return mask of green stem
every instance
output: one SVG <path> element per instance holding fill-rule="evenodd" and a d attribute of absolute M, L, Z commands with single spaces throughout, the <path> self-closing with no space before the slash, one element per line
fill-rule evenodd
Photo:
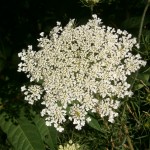
<path fill-rule="evenodd" d="M 122 122 L 125 122 L 122 124 L 122 128 L 123 128 L 125 135 L 127 139 L 127 142 L 130 149 L 130 150 L 134 150 L 133 146 L 132 141 L 129 135 L 129 131 L 128 131 L 128 128 L 126 124 L 124 119 L 127 117 L 126 116 L 125 113 L 127 108 L 127 104 L 124 104 L 125 105 L 123 109 L 122 119 L 121 120 L 122 120 Z M 128 101 L 128 98 L 127 98 Z M 122 119 L 123 119 L 123 120 Z"/>
<path fill-rule="evenodd" d="M 130 150 L 134 150 L 133 145 L 131 139 L 129 135 L 128 129 L 126 125 L 124 125 L 124 127 L 125 133 L 127 137 L 127 141 L 129 145 Z"/>
<path fill-rule="evenodd" d="M 138 37 L 138 41 L 140 44 L 140 41 L 142 33 L 143 26 L 146 13 L 150 4 L 150 0 L 147 0 L 147 3 L 143 12 L 143 13 L 140 25 L 139 33 Z"/>
<path fill-rule="evenodd" d="M 92 5 L 90 7 L 91 14 L 92 16 L 93 12 L 94 5 Z"/>

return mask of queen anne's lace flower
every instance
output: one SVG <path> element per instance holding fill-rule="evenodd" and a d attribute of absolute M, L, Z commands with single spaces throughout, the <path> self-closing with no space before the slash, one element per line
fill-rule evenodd
<path fill-rule="evenodd" d="M 71 139 L 67 144 L 63 146 L 61 145 L 60 144 L 58 150 L 81 150 L 81 148 L 79 144 L 71 142 L 73 141 Z"/>
<path fill-rule="evenodd" d="M 87 114 L 87 112 L 85 108 L 84 109 L 84 105 L 81 105 L 81 106 L 78 104 L 73 104 L 75 105 L 71 107 L 70 110 L 69 114 L 70 114 L 69 120 L 71 120 L 72 121 L 73 119 L 73 124 L 77 125 L 74 127 L 79 130 L 81 130 L 82 126 L 86 125 L 85 124 L 85 121 L 89 122 L 90 120 L 89 119 L 91 118 L 87 117 L 89 118 L 86 118 Z"/>
<path fill-rule="evenodd" d="M 25 86 L 21 87 L 21 91 L 24 92 L 25 98 L 25 100 L 27 100 L 29 104 L 33 104 L 36 100 L 37 101 L 41 99 L 41 95 L 43 92 L 42 88 L 40 87 L 42 86 L 36 85 L 33 85 L 29 86 L 26 90 L 26 87 Z"/>
<path fill-rule="evenodd" d="M 130 89 L 130 85 L 127 81 L 127 76 L 138 70 L 141 66 L 145 66 L 146 62 L 142 60 L 139 54 L 135 55 L 132 54 L 132 48 L 139 48 L 136 39 L 126 31 L 116 30 L 113 28 L 104 26 L 99 18 L 95 15 L 93 15 L 93 19 L 89 20 L 85 25 L 74 27 L 74 20 L 71 20 L 63 29 L 60 22 L 57 22 L 57 26 L 52 29 L 49 36 L 44 36 L 43 32 L 40 34 L 42 38 L 38 38 L 40 50 L 36 52 L 32 50 L 32 46 L 28 46 L 28 49 L 18 54 L 22 61 L 18 66 L 18 72 L 24 71 L 31 82 L 38 82 L 38 85 L 32 85 L 28 87 L 23 86 L 22 89 L 25 95 L 25 99 L 31 104 L 40 99 L 43 99 L 42 104 L 46 107 L 42 110 L 41 115 L 45 116 L 46 124 L 50 126 L 53 125 L 61 132 L 63 129 L 62 125 L 66 120 L 67 115 L 78 130 L 81 129 L 85 124 L 91 120 L 88 115 L 88 112 L 97 113 L 102 117 L 108 116 L 108 122 L 114 122 L 114 118 L 119 114 L 114 111 L 119 107 L 119 99 L 127 96 L 131 96 L 132 92 Z"/>

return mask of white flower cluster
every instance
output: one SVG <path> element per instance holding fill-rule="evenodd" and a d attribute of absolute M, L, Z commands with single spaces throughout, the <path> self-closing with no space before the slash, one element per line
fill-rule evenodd
<path fill-rule="evenodd" d="M 79 144 L 71 142 L 73 141 L 71 139 L 67 144 L 63 146 L 61 145 L 59 145 L 59 149 L 57 150 L 81 150 L 81 148 Z"/>
<path fill-rule="evenodd" d="M 27 90 L 25 86 L 21 87 L 21 91 L 23 91 L 25 96 L 25 100 L 27 100 L 29 104 L 33 105 L 34 101 L 37 101 L 41 99 L 41 95 L 43 92 L 42 88 L 38 85 L 32 85 L 28 87 L 28 88 Z"/>
<path fill-rule="evenodd" d="M 92 121 L 88 115 L 88 112 L 97 113 L 102 117 L 107 116 L 109 122 L 114 122 L 114 118 L 119 114 L 115 111 L 120 105 L 119 99 L 127 96 L 131 96 L 132 94 L 129 83 L 127 83 L 127 76 L 136 71 L 142 66 L 146 66 L 146 62 L 142 60 L 139 54 L 135 55 L 132 54 L 132 48 L 139 48 L 136 39 L 126 31 L 116 30 L 110 27 L 104 26 L 99 18 L 95 15 L 93 15 L 93 19 L 89 20 L 85 25 L 74 27 L 74 20 L 71 20 L 63 29 L 60 22 L 57 22 L 57 26 L 52 29 L 49 36 L 44 36 L 44 33 L 40 33 L 41 37 L 38 45 L 41 49 L 37 52 L 32 50 L 32 46 L 28 46 L 28 49 L 18 54 L 22 61 L 19 65 L 18 70 L 20 72 L 22 71 L 26 73 L 31 82 L 33 81 L 38 83 L 40 80 L 41 86 L 33 84 L 27 88 L 23 85 L 22 90 L 25 95 L 25 99 L 31 104 L 40 99 L 44 100 L 41 104 L 45 106 L 40 115 L 45 116 L 46 124 L 50 126 L 54 125 L 59 132 L 63 131 L 65 129 L 61 126 L 66 120 L 67 115 L 71 121 L 75 124 L 75 128 L 80 130 L 85 123 Z"/>

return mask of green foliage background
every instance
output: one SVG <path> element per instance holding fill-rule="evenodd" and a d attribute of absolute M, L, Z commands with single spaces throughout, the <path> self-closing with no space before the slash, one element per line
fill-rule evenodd
<path fill-rule="evenodd" d="M 150 9 L 148 9 L 145 17 L 141 39 L 140 43 L 141 47 L 139 51 L 134 51 L 140 53 L 147 62 L 147 66 L 139 71 L 136 75 L 133 75 L 130 80 L 135 82 L 132 87 L 134 94 L 132 98 L 123 100 L 121 107 L 119 110 L 119 116 L 114 124 L 108 123 L 107 119 L 101 120 L 98 115 L 92 116 L 92 122 L 84 127 L 82 131 L 75 130 L 71 123 L 67 122 L 65 125 L 65 131 L 62 133 L 57 133 L 53 127 L 47 127 L 45 124 L 44 119 L 39 116 L 41 107 L 37 102 L 37 106 L 29 106 L 25 101 L 20 89 L 22 85 L 28 82 L 23 73 L 17 73 L 17 66 L 19 62 L 17 55 L 21 50 L 31 44 L 36 48 L 37 43 L 36 39 L 39 38 L 39 33 L 43 31 L 47 33 L 56 23 L 56 21 L 61 21 L 64 26 L 68 22 L 70 18 L 75 18 L 77 24 L 84 24 L 91 16 L 91 9 L 79 0 L 67 0 L 61 1 L 57 0 L 53 1 L 49 0 L 11 0 L 13 1 L 6 0 L 4 1 L 0 1 L 0 150 L 56 150 L 59 145 L 65 143 L 71 139 L 75 142 L 77 142 L 82 145 L 82 150 L 128 150 L 132 149 L 139 150 L 146 150 L 150 149 L 150 80 L 150 68 L 149 64 L 150 58 Z M 147 2 L 146 0 L 103 0 L 93 6 L 92 13 L 96 13 L 102 20 L 105 24 L 113 27 L 122 29 L 127 31 L 138 37 L 142 14 Z"/>

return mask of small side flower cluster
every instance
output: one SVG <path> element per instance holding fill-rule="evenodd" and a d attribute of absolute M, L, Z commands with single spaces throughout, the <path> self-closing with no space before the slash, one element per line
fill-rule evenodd
<path fill-rule="evenodd" d="M 23 94 L 26 95 L 25 98 L 26 102 L 27 100 L 29 104 L 33 105 L 34 102 L 40 100 L 41 99 L 41 95 L 43 92 L 42 88 L 40 87 L 42 86 L 36 85 L 33 85 L 29 86 L 26 90 L 26 87 L 25 86 L 21 87 L 21 91 L 25 93 Z"/>
<path fill-rule="evenodd" d="M 60 22 L 57 22 L 57 26 L 52 29 L 49 36 L 44 36 L 44 33 L 39 34 L 42 36 L 38 39 L 40 50 L 38 51 L 33 51 L 31 44 L 26 51 L 24 50 L 18 54 L 22 61 L 19 65 L 18 70 L 20 72 L 25 72 L 33 85 L 27 87 L 23 86 L 22 89 L 25 95 L 25 99 L 31 104 L 41 99 L 43 103 L 40 103 L 46 107 L 41 112 L 41 116 L 45 117 L 46 125 L 50 126 L 54 125 L 57 130 L 61 132 L 64 130 L 63 125 L 67 118 L 72 121 L 76 129 L 80 130 L 86 124 L 84 123 L 92 121 L 88 114 L 90 112 L 97 113 L 102 117 L 108 117 L 108 121 L 113 123 L 115 117 L 119 115 L 116 111 L 120 104 L 121 99 L 127 96 L 132 96 L 132 92 L 130 89 L 130 85 L 127 81 L 128 76 L 142 67 L 146 65 L 146 62 L 142 60 L 140 54 L 134 55 L 132 53 L 132 48 L 140 48 L 135 38 L 126 31 L 116 30 L 108 26 L 103 25 L 100 18 L 93 14 L 93 18 L 88 21 L 85 25 L 74 27 L 74 20 L 72 20 L 63 28 Z M 36 81 L 38 85 L 35 85 Z"/>
<path fill-rule="evenodd" d="M 72 142 L 72 140 L 70 140 L 67 144 L 63 146 L 61 145 L 59 145 L 59 149 L 57 150 L 80 150 L 80 145 Z"/>

